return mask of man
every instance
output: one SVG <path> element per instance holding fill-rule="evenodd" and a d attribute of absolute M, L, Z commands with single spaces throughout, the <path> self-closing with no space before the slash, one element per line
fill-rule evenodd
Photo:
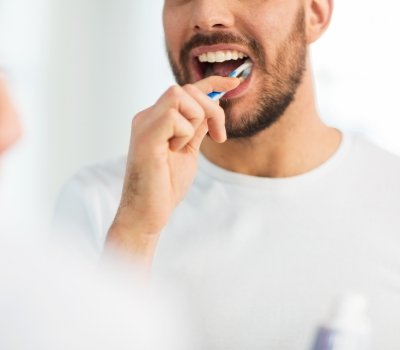
<path fill-rule="evenodd" d="M 332 299 L 338 294 L 352 290 L 363 292 L 369 298 L 376 349 L 397 349 L 400 345 L 396 332 L 400 319 L 400 215 L 400 161 L 362 138 L 344 133 L 323 123 L 316 109 L 308 46 L 321 36 L 328 26 L 332 14 L 333 0 L 281 0 L 259 1 L 165 0 L 163 14 L 164 28 L 170 63 L 179 85 L 169 88 L 154 105 L 136 115 L 133 121 L 131 144 L 126 163 L 122 160 L 82 170 L 64 189 L 58 205 L 57 218 L 63 221 L 67 231 L 79 232 L 87 239 L 95 254 L 101 254 L 104 247 L 117 247 L 122 253 L 145 266 L 153 275 L 166 274 L 187 286 L 197 310 L 199 335 L 204 349 L 308 349 L 317 322 Z M 254 66 L 246 81 L 225 76 L 249 58 Z M 213 91 L 228 92 L 218 105 L 206 96 Z"/>

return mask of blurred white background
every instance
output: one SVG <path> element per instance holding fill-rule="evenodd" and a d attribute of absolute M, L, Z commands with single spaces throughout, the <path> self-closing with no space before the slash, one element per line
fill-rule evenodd
<path fill-rule="evenodd" d="M 0 0 L 0 64 L 5 71 L 13 97 L 19 109 L 25 128 L 24 138 L 2 162 L 6 164 L 2 175 L 5 182 L 3 197 L 7 206 L 12 206 L 35 215 L 49 212 L 61 186 L 79 167 L 125 153 L 128 146 L 131 119 L 134 114 L 153 103 L 173 81 L 166 58 L 163 39 L 161 17 L 162 0 Z M 397 35 L 400 30 L 398 18 L 399 3 L 389 0 L 383 0 L 378 3 L 372 0 L 337 0 L 332 25 L 323 38 L 313 46 L 313 60 L 321 114 L 329 123 L 342 129 L 363 133 L 385 148 L 400 155 L 400 107 L 397 101 L 397 84 L 400 79 L 400 52 Z"/>

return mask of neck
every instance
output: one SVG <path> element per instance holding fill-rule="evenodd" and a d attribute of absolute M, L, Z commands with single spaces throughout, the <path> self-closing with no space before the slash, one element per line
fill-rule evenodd
<path fill-rule="evenodd" d="M 254 176 L 273 177 L 288 177 L 305 173 L 319 166 L 331 157 L 337 149 L 341 140 L 341 135 L 339 131 L 324 124 L 318 114 L 315 104 L 313 84 L 309 67 L 298 89 L 294 100 L 279 120 L 270 127 L 253 137 L 246 139 L 237 139 L 229 140 L 223 144 L 217 144 L 208 137 L 204 139 L 201 150 L 205 157 L 215 164 L 230 171 Z"/>

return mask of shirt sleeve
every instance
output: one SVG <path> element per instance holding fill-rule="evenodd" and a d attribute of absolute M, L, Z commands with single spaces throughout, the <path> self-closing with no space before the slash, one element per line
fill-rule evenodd
<path fill-rule="evenodd" d="M 102 214 L 99 210 L 99 198 L 95 178 L 90 180 L 83 174 L 76 175 L 65 184 L 61 191 L 55 206 L 55 210 L 52 225 L 53 231 L 56 235 L 54 238 L 61 241 L 64 246 L 68 249 L 72 249 L 75 253 L 80 253 L 87 258 L 98 260 L 103 248 L 106 232 L 102 232 L 100 225 Z M 103 237 L 102 241 L 99 237 Z"/>

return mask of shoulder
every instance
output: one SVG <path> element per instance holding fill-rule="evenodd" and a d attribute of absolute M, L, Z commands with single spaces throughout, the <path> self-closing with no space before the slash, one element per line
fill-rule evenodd
<path fill-rule="evenodd" d="M 367 202 L 372 201 L 384 208 L 400 206 L 400 157 L 384 149 L 373 142 L 360 135 L 352 135 L 347 159 L 345 169 L 345 175 L 348 183 L 351 187 L 349 191 L 356 193 L 362 198 L 366 198 Z"/>
<path fill-rule="evenodd" d="M 126 157 L 120 157 L 115 159 L 92 165 L 89 165 L 82 168 L 66 182 L 61 191 L 58 202 L 64 202 L 70 205 L 82 205 L 86 202 L 89 207 L 99 206 L 114 207 L 119 201 L 122 189 L 126 163 Z"/>
<path fill-rule="evenodd" d="M 86 188 L 93 188 L 97 186 L 114 187 L 122 184 L 123 179 L 125 171 L 126 161 L 126 157 L 120 157 L 115 159 L 99 163 L 86 166 L 82 168 L 73 176 L 68 180 L 67 184 L 82 186 Z"/>
<path fill-rule="evenodd" d="M 56 203 L 53 220 L 53 226 L 56 231 L 70 235 L 86 237 L 96 245 L 98 250 L 101 248 L 107 231 L 112 221 L 118 206 L 121 194 L 126 161 L 125 156 L 114 160 L 83 167 L 73 176 L 68 180 L 61 190 Z"/>
<path fill-rule="evenodd" d="M 400 177 L 400 156 L 397 155 L 389 151 L 384 149 L 361 135 L 351 135 L 352 149 L 353 160 L 357 166 L 361 167 L 369 174 L 373 174 L 379 176 L 393 176 Z"/>

